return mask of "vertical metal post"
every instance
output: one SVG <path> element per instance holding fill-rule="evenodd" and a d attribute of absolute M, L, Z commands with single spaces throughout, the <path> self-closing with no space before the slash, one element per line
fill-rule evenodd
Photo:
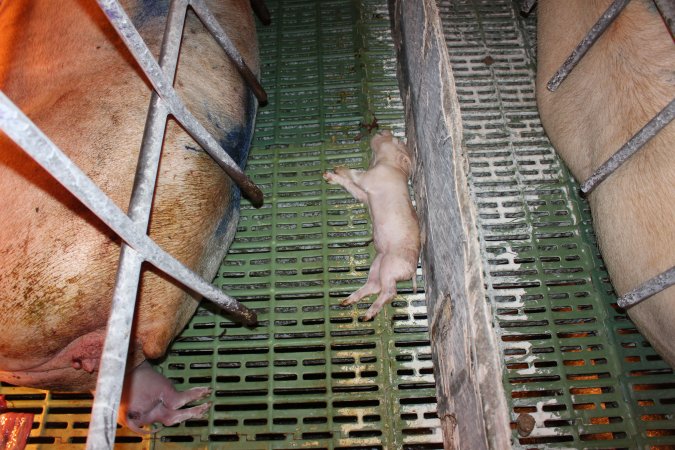
<path fill-rule="evenodd" d="M 121 7 L 115 0 L 106 2 L 101 0 L 99 4 L 134 55 L 155 88 L 152 97 L 128 215 L 137 225 L 147 230 L 168 113 L 172 112 L 186 128 L 192 126 L 192 135 L 216 160 L 231 176 L 243 173 L 201 125 L 187 110 L 172 88 L 174 80 L 187 9 L 190 0 L 173 0 L 169 12 L 158 66 L 154 59 Z M 87 449 L 108 449 L 114 441 L 117 414 L 122 390 L 135 303 L 142 261 L 129 246 L 123 245 L 121 253 L 117 280 L 100 369 L 87 444 Z M 193 7 L 207 27 L 236 66 L 260 101 L 266 102 L 266 94 L 246 65 L 236 49 L 208 9 L 200 0 Z M 255 202 L 259 192 L 258 202 L 262 203 L 262 194 L 254 184 L 252 189 L 247 185 L 248 177 L 242 182 L 233 177 Z M 255 316 L 249 318 L 249 324 L 255 322 Z"/>
<path fill-rule="evenodd" d="M 109 449 L 114 442 L 119 405 L 124 383 L 129 344 L 143 260 L 134 250 L 124 243 L 121 250 L 116 283 L 99 370 L 91 420 L 87 440 L 87 449 Z M 128 211 L 130 219 L 146 231 L 148 226 L 169 110 L 157 93 L 153 90 Z M 170 7 L 160 53 L 160 66 L 169 82 L 174 82 L 188 0 L 174 0 Z"/>

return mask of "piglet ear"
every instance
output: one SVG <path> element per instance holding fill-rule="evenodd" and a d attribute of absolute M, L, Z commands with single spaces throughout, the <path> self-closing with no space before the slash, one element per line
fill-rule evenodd
<path fill-rule="evenodd" d="M 398 152 L 396 158 L 397 163 L 408 175 L 411 173 L 412 169 L 412 162 L 409 156 L 401 152 Z"/>

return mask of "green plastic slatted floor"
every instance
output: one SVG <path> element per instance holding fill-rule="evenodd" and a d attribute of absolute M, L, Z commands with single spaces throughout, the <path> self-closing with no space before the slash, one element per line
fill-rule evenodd
<path fill-rule="evenodd" d="M 443 448 L 436 411 L 435 392 L 423 288 L 413 295 L 411 283 L 398 285 L 403 294 L 371 323 L 358 320 L 369 304 L 343 308 L 338 302 L 365 282 L 373 253 L 368 212 L 340 188 L 323 182 L 322 172 L 339 164 L 366 168 L 370 152 L 362 123 L 378 122 L 380 126 L 402 133 L 404 125 L 386 2 L 365 0 L 266 0 L 274 21 L 270 27 L 259 29 L 263 83 L 269 95 L 269 105 L 259 111 L 247 173 L 265 192 L 265 206 L 256 210 L 244 201 L 238 233 L 214 283 L 258 312 L 260 323 L 254 330 L 235 325 L 203 306 L 173 345 L 160 369 L 182 389 L 209 385 L 214 391 L 209 418 L 164 429 L 156 439 L 142 439 L 123 429 L 118 432 L 118 448 L 345 449 L 424 449 Z M 91 399 L 87 396 L 58 396 L 28 389 L 6 387 L 1 389 L 16 409 L 37 413 L 29 448 L 61 448 L 85 444 Z"/>
<path fill-rule="evenodd" d="M 523 19 L 518 12 L 521 1 L 501 0 L 438 0 L 463 116 L 465 144 L 469 158 L 471 188 L 477 208 L 489 298 L 493 306 L 497 332 L 505 365 L 504 384 L 510 402 L 514 448 L 623 448 L 658 449 L 675 448 L 675 377 L 672 370 L 657 356 L 618 307 L 595 243 L 587 203 L 579 198 L 578 187 L 555 154 L 543 132 L 536 109 L 534 86 L 536 17 Z M 530 414 L 538 424 L 531 435 L 523 438 L 514 431 L 518 414 Z"/>
<path fill-rule="evenodd" d="M 434 386 L 423 293 L 405 295 L 373 322 L 360 322 L 366 303 L 357 308 L 339 306 L 339 300 L 364 284 L 373 250 L 367 210 L 339 188 L 324 183 L 321 173 L 338 164 L 365 168 L 369 156 L 368 139 L 355 140 L 363 131 L 359 125 L 377 118 L 380 126 L 402 130 L 403 124 L 386 3 L 335 0 L 319 2 L 297 1 L 268 2 L 274 19 L 273 26 L 259 30 L 264 84 L 270 96 L 270 105 L 260 111 L 247 172 L 264 190 L 266 205 L 256 210 L 244 205 L 236 238 L 215 282 L 259 313 L 260 325 L 253 330 L 234 325 L 203 309 L 173 346 L 163 367 L 167 376 L 184 381 L 179 387 L 189 387 L 192 383 L 211 385 L 216 392 L 211 417 L 198 428 L 192 423 L 163 431 L 161 441 L 198 447 L 211 440 L 229 449 L 270 448 L 403 448 L 416 444 L 428 444 L 423 448 L 442 448 L 435 411 Z M 402 291 L 412 291 L 403 284 Z"/>

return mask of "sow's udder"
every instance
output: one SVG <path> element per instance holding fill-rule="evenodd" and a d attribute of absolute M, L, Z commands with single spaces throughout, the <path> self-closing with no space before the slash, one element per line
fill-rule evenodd
<path fill-rule="evenodd" d="M 0 381 L 19 386 L 24 386 L 61 391 L 73 391 L 92 390 L 95 386 L 103 343 L 105 336 L 105 330 L 101 329 L 75 339 L 63 349 L 55 353 L 50 358 L 31 358 L 35 353 L 27 349 L 23 358 L 13 358 L 3 357 L 0 372 Z M 37 344 L 33 343 L 33 348 Z"/>

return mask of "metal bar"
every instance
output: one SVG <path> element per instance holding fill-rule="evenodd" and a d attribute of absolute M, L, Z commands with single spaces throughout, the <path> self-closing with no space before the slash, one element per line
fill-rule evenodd
<path fill-rule="evenodd" d="M 140 277 L 140 270 L 123 272 L 122 267 L 136 267 L 140 268 L 143 262 L 143 257 L 129 246 L 124 246 L 121 251 L 120 262 L 120 268 L 117 273 L 115 289 L 113 295 L 110 316 L 107 323 L 107 329 L 101 361 L 99 367 L 91 419 L 87 437 L 86 449 L 91 450 L 105 450 L 112 449 L 114 444 L 117 425 L 117 417 L 124 380 L 135 305 Z"/>
<path fill-rule="evenodd" d="M 144 259 L 186 287 L 216 304 L 246 325 L 256 324 L 256 314 L 245 307 L 235 300 L 207 282 L 162 249 L 151 239 L 110 199 L 52 142 L 0 91 L 0 128 L 66 188 L 74 195 L 135 250 L 143 255 Z"/>
<path fill-rule="evenodd" d="M 671 33 L 671 38 L 675 36 L 675 0 L 654 0 L 655 4 Z"/>
<path fill-rule="evenodd" d="M 593 173 L 581 186 L 581 192 L 585 195 L 590 194 L 598 185 L 615 171 L 627 160 L 662 129 L 672 121 L 675 116 L 675 98 L 652 119 L 625 144 L 604 163 L 597 169 Z"/>
<path fill-rule="evenodd" d="M 261 106 L 266 105 L 268 101 L 267 94 L 254 75 L 244 61 L 243 58 L 204 2 L 203 0 L 190 0 L 190 4 L 202 22 L 208 30 L 211 33 L 233 63 L 247 84 L 253 91 Z"/>
<path fill-rule="evenodd" d="M 127 46 L 157 92 L 167 104 L 172 114 L 198 144 L 205 149 L 241 189 L 243 193 L 251 202 L 255 206 L 261 206 L 263 202 L 263 195 L 259 188 L 247 177 L 239 167 L 220 146 L 215 139 L 196 119 L 185 106 L 165 76 L 141 37 L 124 10 L 116 0 L 97 0 L 98 4 Z"/>
<path fill-rule="evenodd" d="M 110 449 L 114 441 L 118 412 L 125 376 L 129 345 L 143 259 L 130 247 L 123 242 L 121 251 L 112 304 L 99 370 L 87 441 L 87 449 Z M 153 91 L 151 98 L 128 211 L 129 218 L 137 225 L 147 232 L 169 110 L 157 93 Z M 174 82 L 178 58 L 188 4 L 188 0 L 172 0 L 168 14 L 160 55 L 160 66 L 170 82 Z"/>
<path fill-rule="evenodd" d="M 265 4 L 264 0 L 251 0 L 250 2 L 253 10 L 263 24 L 267 26 L 271 24 L 271 17 L 268 9 Z"/>
<path fill-rule="evenodd" d="M 530 13 L 534 7 L 537 2 L 537 0 L 523 0 L 522 4 L 521 5 L 521 11 L 520 9 L 521 14 L 526 15 L 530 14 Z"/>
<path fill-rule="evenodd" d="M 649 298 L 655 294 L 675 285 L 675 265 L 669 269 L 644 283 L 618 299 L 617 303 L 619 307 L 626 309 L 630 308 Z"/>
<path fill-rule="evenodd" d="M 586 36 L 582 40 L 572 52 L 557 72 L 553 76 L 547 85 L 548 90 L 552 92 L 556 90 L 591 47 L 608 27 L 618 16 L 630 0 L 614 0 L 608 8 L 593 26 Z"/>

